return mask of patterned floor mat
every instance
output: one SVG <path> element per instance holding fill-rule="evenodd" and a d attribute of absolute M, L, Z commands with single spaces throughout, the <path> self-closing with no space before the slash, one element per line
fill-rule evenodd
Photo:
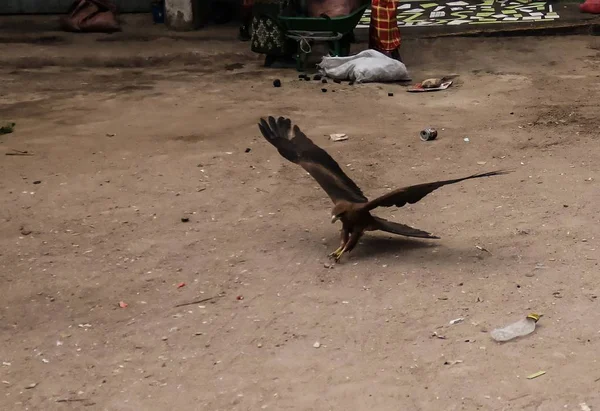
<path fill-rule="evenodd" d="M 428 1 L 404 1 L 398 3 L 398 26 L 423 26 L 446 25 L 488 24 L 544 21 L 558 19 L 559 15 L 554 10 L 552 5 L 546 2 L 530 2 L 526 0 L 486 0 L 480 3 L 470 3 L 463 1 L 438 2 Z M 365 28 L 369 26 L 371 10 L 367 9 L 357 27 Z"/>

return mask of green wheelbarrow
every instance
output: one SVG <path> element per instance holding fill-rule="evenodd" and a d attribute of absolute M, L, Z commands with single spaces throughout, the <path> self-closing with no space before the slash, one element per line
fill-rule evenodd
<path fill-rule="evenodd" d="M 370 1 L 366 1 L 349 15 L 331 18 L 327 17 L 296 17 L 278 16 L 279 23 L 285 28 L 286 37 L 298 41 L 298 49 L 296 57 L 297 71 L 304 71 L 308 57 L 312 49 L 312 45 L 317 42 L 327 42 L 329 45 L 329 51 L 332 56 L 348 56 L 350 53 L 350 48 L 351 44 L 354 39 L 354 28 L 356 27 L 365 11 L 370 4 Z"/>

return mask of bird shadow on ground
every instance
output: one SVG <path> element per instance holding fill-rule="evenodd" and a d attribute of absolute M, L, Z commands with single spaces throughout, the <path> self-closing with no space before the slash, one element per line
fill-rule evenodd
<path fill-rule="evenodd" d="M 352 251 L 352 255 L 363 258 L 371 256 L 376 257 L 382 256 L 385 257 L 392 257 L 405 254 L 410 253 L 414 250 L 433 249 L 440 245 L 423 240 L 408 238 L 380 237 L 364 236 L 356 248 Z M 422 251 L 415 254 L 423 255 Z"/>
<path fill-rule="evenodd" d="M 351 259 L 355 262 L 360 260 L 367 261 L 371 261 L 377 259 L 389 259 L 397 257 L 401 257 L 404 262 L 421 262 L 424 260 L 436 262 L 453 263 L 463 262 L 472 259 L 483 259 L 483 256 L 474 249 L 456 248 L 449 248 L 439 242 L 441 240 L 430 240 L 396 237 L 384 237 L 364 236 L 360 243 L 351 253 Z"/>

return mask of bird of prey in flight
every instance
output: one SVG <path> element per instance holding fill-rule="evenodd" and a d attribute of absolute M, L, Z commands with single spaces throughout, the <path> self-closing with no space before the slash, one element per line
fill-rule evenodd
<path fill-rule="evenodd" d="M 297 125 L 292 126 L 291 119 L 269 116 L 268 121 L 261 119 L 258 125 L 262 134 L 278 151 L 286 159 L 301 166 L 318 182 L 334 203 L 331 218 L 332 224 L 341 219 L 342 225 L 340 247 L 328 256 L 338 262 L 344 253 L 349 252 L 354 248 L 365 231 L 373 231 L 378 230 L 403 236 L 434 239 L 440 238 L 427 232 L 374 216 L 370 212 L 378 207 L 400 207 L 418 202 L 427 195 L 440 187 L 470 179 L 505 174 L 509 172 L 501 170 L 471 175 L 466 177 L 420 184 L 397 189 L 372 200 L 368 200 L 357 185 L 344 173 L 336 161 L 325 151 L 312 142 L 300 129 Z"/>

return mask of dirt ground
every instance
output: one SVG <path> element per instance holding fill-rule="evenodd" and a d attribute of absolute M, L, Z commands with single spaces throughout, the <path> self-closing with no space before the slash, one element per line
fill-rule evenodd
<path fill-rule="evenodd" d="M 0 136 L 0 276 L 1 285 L 0 410 L 569 410 L 600 409 L 598 240 L 600 161 L 598 146 L 600 83 L 600 39 L 586 36 L 541 38 L 406 40 L 402 53 L 414 79 L 457 73 L 455 84 L 444 93 L 406 94 L 404 85 L 340 85 L 301 81 L 294 70 L 263 69 L 245 43 L 231 42 L 235 30 L 200 41 L 161 39 L 65 35 L 5 40 L 0 44 L 0 120 L 17 122 L 15 133 Z M 440 241 L 414 241 L 377 233 L 365 236 L 356 250 L 331 269 L 326 255 L 337 247 L 339 226 L 330 224 L 330 201 L 304 170 L 286 161 L 260 136 L 256 122 L 266 115 L 287 115 L 332 155 L 370 197 L 394 187 L 500 168 L 515 168 L 514 174 L 445 187 L 411 207 L 378 210 L 378 214 L 441 235 Z M 533 312 L 544 314 L 534 335 L 502 345 L 491 340 L 489 331 Z M 424 144 L 417 135 L 427 125 L 439 129 L 439 140 Z M 335 143 L 328 140 L 329 133 L 348 133 L 349 141 Z M 218 295 L 214 300 L 181 307 L 175 305 Z M 31 156 L 4 155 L 15 149 L 30 152 Z M 530 380 L 526 377 L 540 370 L 547 374 Z M 280 89 L 270 85 L 275 77 L 283 81 Z"/>

